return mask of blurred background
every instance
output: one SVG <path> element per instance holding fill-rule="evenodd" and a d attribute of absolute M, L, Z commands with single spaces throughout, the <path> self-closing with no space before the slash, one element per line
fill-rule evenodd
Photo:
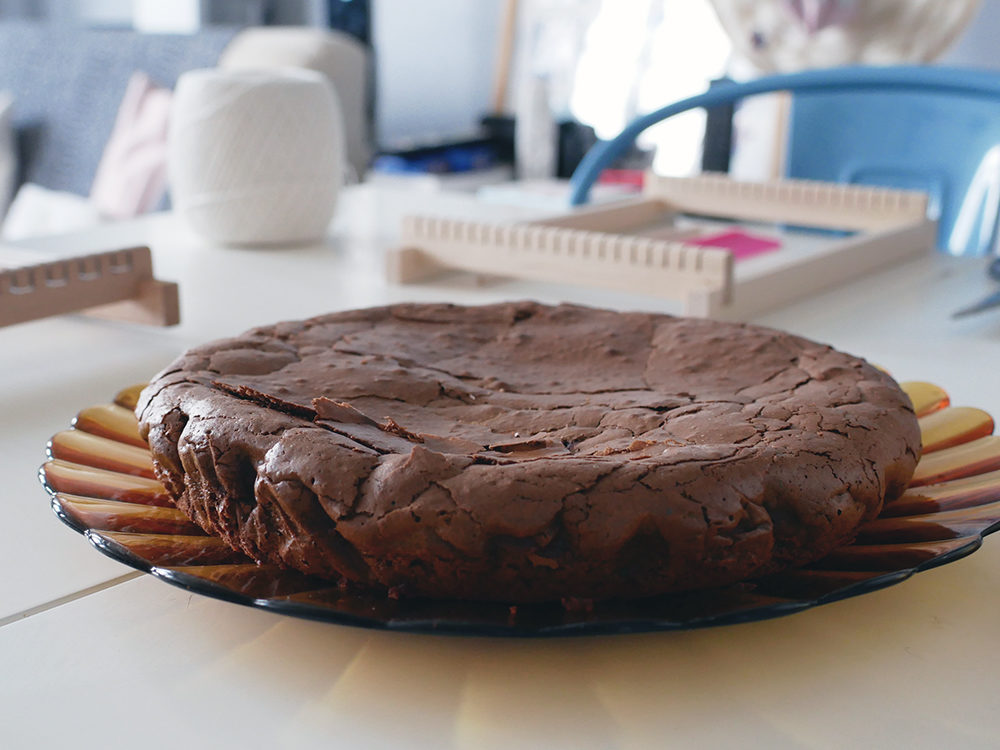
<path fill-rule="evenodd" d="M 491 190 L 496 199 L 535 200 L 540 193 L 509 190 L 510 180 L 565 180 L 596 141 L 613 137 L 632 118 L 703 90 L 723 79 L 747 80 L 763 74 L 858 63 L 885 64 L 924 63 L 999 69 L 1000 0 L 880 0 L 764 0 L 421 0 L 0 0 L 0 143 L 10 155 L 0 163 L 0 213 L 18 196 L 17 214 L 4 224 L 8 238 L 108 218 L 122 218 L 169 205 L 164 168 L 169 95 L 184 70 L 216 66 L 235 68 L 300 65 L 328 74 L 341 99 L 348 156 L 345 181 L 381 180 L 428 189 Z M 779 94 L 713 112 L 693 111 L 651 127 L 601 181 L 612 191 L 637 188 L 644 168 L 678 176 L 709 168 L 756 180 L 782 174 L 784 104 Z"/>

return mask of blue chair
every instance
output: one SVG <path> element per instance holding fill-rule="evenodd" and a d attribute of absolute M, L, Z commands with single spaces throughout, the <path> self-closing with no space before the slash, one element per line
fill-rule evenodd
<path fill-rule="evenodd" d="M 599 143 L 588 152 L 571 178 L 571 204 L 584 204 L 599 174 L 627 151 L 641 131 L 660 121 L 690 109 L 730 104 L 751 96 L 780 91 L 793 92 L 786 171 L 789 177 L 919 190 L 929 194 L 929 213 L 940 222 L 939 248 L 954 254 L 987 254 L 996 241 L 1000 195 L 1000 73 L 967 69 L 923 66 L 877 67 L 856 66 L 769 76 L 746 82 L 726 82 L 696 96 L 669 105 L 634 120 L 616 138 Z"/>

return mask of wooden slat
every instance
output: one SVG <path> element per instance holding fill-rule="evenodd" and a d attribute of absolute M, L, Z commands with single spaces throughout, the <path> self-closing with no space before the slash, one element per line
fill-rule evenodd
<path fill-rule="evenodd" d="M 161 483 L 153 479 L 125 474 L 73 463 L 58 459 L 54 459 L 45 463 L 42 468 L 42 473 L 47 484 L 56 492 L 63 492 L 95 498 L 102 498 L 144 505 L 172 507 L 174 502 Z"/>
<path fill-rule="evenodd" d="M 74 420 L 73 425 L 76 429 L 139 447 L 146 448 L 146 444 L 139 434 L 137 419 L 131 410 L 115 404 L 105 404 L 86 408 L 80 412 Z"/>
<path fill-rule="evenodd" d="M 690 293 L 718 293 L 723 301 L 727 300 L 732 282 L 732 257 L 729 251 L 649 238 L 536 224 L 496 224 L 419 216 L 405 218 L 400 249 L 411 252 L 405 263 L 400 263 L 394 254 L 390 256 L 389 275 L 394 281 L 407 282 L 418 280 L 425 275 L 412 255 L 415 250 L 436 266 L 489 274 L 508 275 L 515 272 L 517 277 L 543 281 L 583 283 L 663 296 L 684 296 Z"/>
<path fill-rule="evenodd" d="M 196 535 L 205 533 L 176 508 L 149 506 L 125 502 L 80 496 L 68 493 L 56 493 L 55 501 L 64 514 L 81 528 L 90 529 L 138 533 Z"/>
<path fill-rule="evenodd" d="M 783 179 L 764 182 L 748 182 L 729 179 L 728 175 L 711 173 L 692 177 L 675 177 L 647 174 L 644 193 L 646 197 L 662 200 L 678 211 L 741 220 L 765 221 L 821 228 L 856 230 L 877 232 L 921 222 L 927 215 L 927 196 L 923 193 L 858 185 L 836 184 L 816 181 Z"/>
<path fill-rule="evenodd" d="M 108 531 L 96 531 L 92 532 L 111 545 L 125 549 L 149 564 L 158 566 L 193 565 L 244 564 L 248 562 L 246 556 L 230 548 L 222 539 L 212 536 L 198 535 L 143 533 Z"/>
<path fill-rule="evenodd" d="M 136 475 L 152 479 L 155 478 L 151 456 L 148 449 L 124 443 L 75 429 L 71 429 L 55 434 L 49 444 L 49 451 L 52 457 L 70 462 L 121 473 Z"/>
<path fill-rule="evenodd" d="M 909 486 L 913 488 L 985 473 L 1000 470 L 1000 436 L 989 435 L 962 444 L 932 452 L 921 457 Z"/>
<path fill-rule="evenodd" d="M 986 411 L 972 407 L 947 407 L 919 419 L 924 455 L 929 453 L 965 443 L 992 434 L 994 427 L 993 419 Z"/>
<path fill-rule="evenodd" d="M 130 411 L 134 411 L 142 390 L 146 387 L 147 383 L 143 383 L 133 385 L 123 389 L 117 393 L 114 399 L 114 404 Z"/>
<path fill-rule="evenodd" d="M 916 381 L 901 382 L 900 386 L 910 399 L 917 417 L 922 417 L 944 408 L 950 405 L 950 400 L 946 392 L 938 386 L 930 383 Z"/>
<path fill-rule="evenodd" d="M 151 254 L 148 247 L 135 247 L 46 262 L 0 271 L 0 327 L 56 315 L 88 310 L 102 317 L 158 325 L 176 325 L 179 321 L 178 289 L 176 284 L 156 280 L 153 276 Z"/>

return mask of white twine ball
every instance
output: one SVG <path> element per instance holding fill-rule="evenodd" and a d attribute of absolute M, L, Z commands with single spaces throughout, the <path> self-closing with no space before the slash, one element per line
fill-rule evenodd
<path fill-rule="evenodd" d="M 325 77 L 312 71 L 292 69 L 264 71 L 207 69 L 187 72 L 178 80 L 171 117 L 169 159 L 171 192 L 174 208 L 199 234 L 216 243 L 231 245 L 298 244 L 322 238 L 331 219 L 342 182 L 345 155 L 342 116 L 336 94 Z"/>

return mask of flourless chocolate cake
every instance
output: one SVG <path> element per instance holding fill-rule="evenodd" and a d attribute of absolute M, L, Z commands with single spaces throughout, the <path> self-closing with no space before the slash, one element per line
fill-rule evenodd
<path fill-rule="evenodd" d="M 642 597 L 727 584 L 814 560 L 852 539 L 859 526 L 906 486 L 920 452 L 919 428 L 908 399 L 891 378 L 860 359 L 794 335 L 742 324 L 521 302 L 477 307 L 411 304 L 344 312 L 266 327 L 190 350 L 156 377 L 142 395 L 137 412 L 160 478 L 192 520 L 253 557 L 328 578 L 385 590 L 390 595 L 518 602 Z"/>

